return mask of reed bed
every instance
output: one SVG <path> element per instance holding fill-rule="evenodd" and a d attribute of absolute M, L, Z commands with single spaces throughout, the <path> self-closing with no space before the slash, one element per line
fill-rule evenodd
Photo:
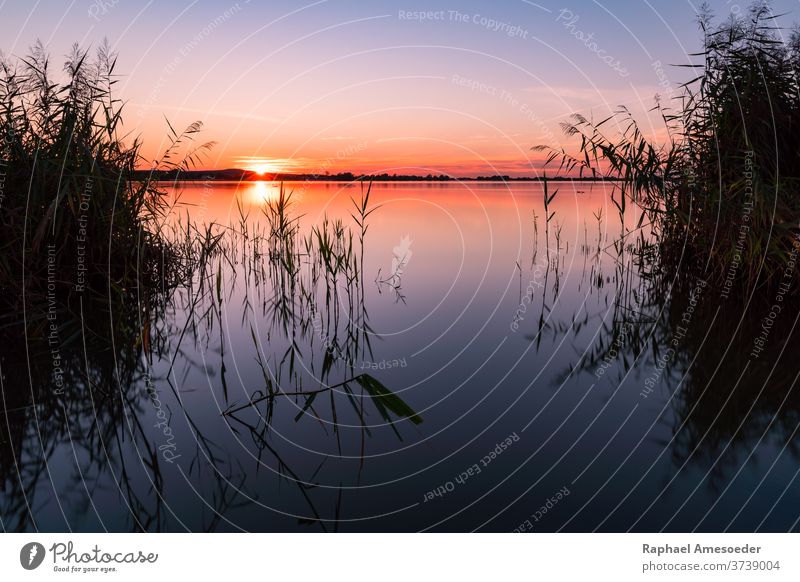
<path fill-rule="evenodd" d="M 683 84 L 676 109 L 657 101 L 656 105 L 670 136 L 665 145 L 648 140 L 632 115 L 624 108 L 598 122 L 577 114 L 561 126 L 566 135 L 578 141 L 578 152 L 536 145 L 535 150 L 548 152 L 547 163 L 558 163 L 559 171 L 573 171 L 615 181 L 613 201 L 622 216 L 629 201 L 642 210 L 635 230 L 651 227 L 659 252 L 656 267 L 670 271 L 697 272 L 720 287 L 723 293 L 759 291 L 766 293 L 788 283 L 797 292 L 800 273 L 794 266 L 800 239 L 800 151 L 797 146 L 797 133 L 800 126 L 800 87 L 796 70 L 800 57 L 800 37 L 795 30 L 786 41 L 767 4 L 758 1 L 744 14 L 715 27 L 712 14 L 705 10 L 699 20 L 703 34 L 702 64 L 696 65 L 697 75 Z"/>

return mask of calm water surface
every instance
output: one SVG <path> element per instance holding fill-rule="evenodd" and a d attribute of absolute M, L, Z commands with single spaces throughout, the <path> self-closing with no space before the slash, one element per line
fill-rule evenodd
<path fill-rule="evenodd" d="M 623 225 L 605 184 L 559 184 L 547 241 L 542 187 L 535 183 L 394 183 L 373 185 L 363 258 L 363 290 L 348 290 L 341 276 L 329 294 L 324 286 L 292 288 L 251 247 L 267 223 L 262 208 L 280 194 L 277 183 L 189 183 L 170 191 L 182 216 L 231 226 L 225 253 L 212 256 L 192 287 L 178 290 L 150 325 L 151 312 L 140 309 L 131 321 L 110 320 L 108 326 L 121 334 L 112 345 L 90 337 L 63 354 L 72 391 L 66 396 L 54 389 L 43 350 L 6 351 L 2 357 L 5 420 L 0 515 L 5 530 L 82 531 L 115 530 L 392 531 L 445 530 L 622 531 L 796 530 L 800 506 L 798 466 L 795 310 L 778 318 L 759 357 L 749 355 L 771 304 L 723 299 L 700 278 L 653 276 L 641 253 L 649 235 L 629 208 Z M 327 217 L 357 231 L 351 213 L 361 187 L 336 183 L 287 184 L 303 236 Z M 367 374 L 395 395 L 385 410 L 353 376 Z M 418 416 L 402 419 L 400 406 L 408 406 Z M 240 214 L 249 214 L 246 236 Z M 306 263 L 297 277 L 313 273 Z"/>

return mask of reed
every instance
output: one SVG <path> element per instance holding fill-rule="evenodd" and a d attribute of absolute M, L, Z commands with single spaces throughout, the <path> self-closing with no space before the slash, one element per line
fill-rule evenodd
<path fill-rule="evenodd" d="M 113 96 L 116 57 L 104 43 L 92 55 L 75 45 L 60 72 L 54 72 L 44 47 L 38 42 L 26 57 L 13 61 L 4 58 L 0 63 L 0 152 L 4 173 L 2 206 L 0 210 L 0 288 L 8 311 L 21 310 L 23 298 L 40 305 L 55 286 L 60 301 L 68 301 L 78 295 L 108 296 L 109 292 L 123 294 L 138 288 L 164 288 L 180 275 L 180 258 L 161 232 L 169 208 L 164 195 L 136 166 L 144 163 L 140 153 L 140 141 L 122 133 L 122 103 Z M 169 125 L 170 146 L 155 166 L 164 168 L 189 168 L 210 144 L 193 145 L 193 139 L 202 127 L 198 122 L 179 134 Z"/>
<path fill-rule="evenodd" d="M 579 141 L 578 153 L 538 146 L 533 149 L 549 151 L 547 163 L 559 162 L 559 168 L 614 180 L 614 203 L 622 216 L 628 200 L 643 210 L 635 229 L 650 227 L 658 242 L 661 266 L 668 269 L 697 270 L 727 291 L 769 290 L 789 281 L 796 291 L 800 276 L 794 266 L 800 239 L 800 196 L 796 195 L 800 181 L 800 152 L 797 148 L 797 132 L 800 125 L 800 105 L 797 66 L 800 61 L 800 37 L 795 30 L 786 43 L 767 4 L 758 1 L 745 14 L 714 27 L 712 15 L 706 9 L 699 20 L 703 34 L 702 64 L 695 65 L 699 74 L 684 84 L 677 111 L 655 103 L 670 136 L 664 145 L 646 139 L 632 115 L 624 108 L 597 123 L 577 114 L 561 127 L 567 135 Z"/>

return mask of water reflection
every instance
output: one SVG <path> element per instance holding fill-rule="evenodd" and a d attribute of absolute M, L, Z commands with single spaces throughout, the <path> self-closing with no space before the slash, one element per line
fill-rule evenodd
<path fill-rule="evenodd" d="M 621 260 L 612 281 L 616 284 L 615 301 L 599 327 L 596 339 L 575 368 L 565 374 L 591 373 L 595 380 L 614 373 L 613 383 L 621 384 L 633 378 L 641 399 L 661 399 L 665 404 L 659 420 L 669 426 L 669 436 L 655 443 L 669 454 L 676 471 L 700 470 L 708 487 L 716 494 L 728 488 L 746 466 L 760 462 L 759 449 L 769 447 L 798 461 L 797 429 L 800 424 L 796 386 L 799 371 L 790 356 L 800 347 L 796 327 L 799 304 L 795 298 L 781 298 L 781 308 L 791 316 L 773 319 L 768 315 L 773 304 L 755 296 L 722 301 L 720 291 L 709 286 L 701 273 L 684 273 L 679 265 L 648 260 L 648 247 L 631 249 L 636 260 L 631 265 L 635 278 L 623 270 Z M 763 341 L 767 324 L 772 341 Z M 596 287 L 604 285 L 602 275 L 597 276 Z"/>
<path fill-rule="evenodd" d="M 386 184 L 372 191 L 341 185 L 254 185 L 188 185 L 180 200 L 220 224 L 193 232 L 180 220 L 165 226 L 185 246 L 187 279 L 149 298 L 130 293 L 81 304 L 62 291 L 58 311 L 59 376 L 55 374 L 46 305 L 28 306 L 25 320 L 7 313 L 2 330 L 3 429 L 0 464 L 3 486 L 0 514 L 4 530 L 322 530 L 513 529 L 540 498 L 569 485 L 570 495 L 544 526 L 548 529 L 691 529 L 699 525 L 690 498 L 712 510 L 700 527 L 721 529 L 734 520 L 741 527 L 787 528 L 792 513 L 740 512 L 763 483 L 778 492 L 752 501 L 780 508 L 795 497 L 779 497 L 797 464 L 798 399 L 795 392 L 796 309 L 785 306 L 757 357 L 751 355 L 771 303 L 722 301 L 701 277 L 659 259 L 637 217 L 609 215 L 607 191 L 600 185 L 553 200 L 554 222 L 546 224 L 538 185 L 423 186 Z M 468 467 L 513 432 L 520 440 L 480 476 L 433 505 L 424 494 Z M 597 497 L 598 486 L 612 478 L 622 479 L 619 496 Z"/>

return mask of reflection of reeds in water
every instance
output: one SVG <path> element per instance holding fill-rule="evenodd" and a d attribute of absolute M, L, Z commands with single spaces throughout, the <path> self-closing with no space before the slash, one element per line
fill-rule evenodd
<path fill-rule="evenodd" d="M 156 531 L 175 528 L 174 520 L 165 504 L 165 460 L 146 418 L 152 418 L 154 402 L 159 402 L 153 383 L 168 384 L 167 378 L 154 378 L 147 359 L 160 356 L 169 344 L 156 320 L 163 316 L 164 299 L 154 294 L 140 297 L 141 303 L 124 302 L 88 304 L 80 314 L 71 316 L 64 310 L 58 310 L 64 341 L 58 345 L 58 363 L 53 360 L 53 347 L 37 329 L 47 321 L 45 314 L 30 310 L 27 331 L 22 324 L 7 325 L 0 330 L 4 347 L 0 363 L 0 389 L 3 418 L 0 442 L 0 479 L 4 492 L 0 506 L 0 517 L 7 531 L 26 531 L 37 528 L 37 519 L 49 511 L 49 521 L 57 516 L 55 507 L 48 500 L 54 486 L 50 464 L 68 442 L 77 467 L 69 482 L 58 489 L 59 505 L 71 511 L 61 513 L 66 529 L 74 518 L 74 504 L 85 507 L 83 513 L 94 514 L 94 483 L 115 482 L 122 511 L 115 513 L 114 529 L 126 528 L 137 531 Z M 204 486 L 218 493 L 215 510 L 224 514 L 232 500 L 230 489 L 238 481 L 228 460 L 211 450 L 201 428 L 197 432 L 198 448 L 193 466 L 204 473 Z M 214 469 L 204 470 L 198 460 L 210 458 Z M 183 449 L 187 461 L 191 461 L 190 451 Z M 205 525 L 213 528 L 213 516 Z"/>
<path fill-rule="evenodd" d="M 634 398 L 643 403 L 668 401 L 671 412 L 661 422 L 668 422 L 671 434 L 669 442 L 660 443 L 670 449 L 673 462 L 678 468 L 699 465 L 708 472 L 708 485 L 718 490 L 728 484 L 731 473 L 756 456 L 759 447 L 771 445 L 800 458 L 797 429 L 800 424 L 800 398 L 797 370 L 786 361 L 788 354 L 796 353 L 799 339 L 792 318 L 776 321 L 764 349 L 754 356 L 754 342 L 763 332 L 764 314 L 769 311 L 770 303 L 741 301 L 722 305 L 712 285 L 690 273 L 678 276 L 662 272 L 654 261 L 652 244 L 626 246 L 630 261 L 615 261 L 613 303 L 597 314 L 584 316 L 567 328 L 551 321 L 547 327 L 554 335 L 565 338 L 591 325 L 599 331 L 589 350 L 585 350 L 576 364 L 572 365 L 555 380 L 559 385 L 574 375 L 588 374 L 591 382 L 608 381 L 635 387 Z M 590 277 L 588 293 L 602 289 L 606 283 L 599 262 Z M 794 313 L 798 309 L 797 298 L 785 297 L 783 308 Z M 622 244 L 610 247 L 621 253 Z"/>
<path fill-rule="evenodd" d="M 204 328 L 218 327 L 221 334 L 222 272 L 224 263 L 242 265 L 243 269 L 233 270 L 237 287 L 246 289 L 243 327 L 249 329 L 256 360 L 264 381 L 264 392 L 257 391 L 247 404 L 228 407 L 224 415 L 232 416 L 263 406 L 263 418 L 272 419 L 279 400 L 289 397 L 300 401 L 299 421 L 305 415 L 317 416 L 315 405 L 320 395 L 327 394 L 334 433 L 338 434 L 337 393 L 349 402 L 365 428 L 367 423 L 364 402 L 372 403 L 379 416 L 395 430 L 393 416 L 420 422 L 420 418 L 409 406 L 371 375 L 356 372 L 356 364 L 363 358 L 372 357 L 369 323 L 364 298 L 363 256 L 369 216 L 376 208 L 369 206 L 370 185 L 362 190 L 361 200 L 352 200 L 356 211 L 351 215 L 357 228 L 354 233 L 341 219 L 324 218 L 303 236 L 292 194 L 281 185 L 277 197 L 267 202 L 263 209 L 267 229 L 251 224 L 240 205 L 238 222 L 223 229 L 216 225 L 206 226 L 195 242 L 186 234 L 183 248 L 186 254 L 199 255 L 193 262 L 196 268 L 189 293 L 189 318 L 178 340 L 179 345 L 184 331 L 191 329 L 196 338 L 198 332 L 194 314 L 202 314 L 201 320 Z M 260 304 L 268 319 L 269 333 L 278 331 L 289 341 L 285 353 L 268 355 L 261 340 L 262 324 L 255 320 L 254 304 Z M 302 360 L 306 369 L 316 369 L 318 376 L 303 378 L 297 363 Z M 322 358 L 317 369 L 313 352 L 315 343 L 321 343 Z M 330 382 L 331 373 L 338 368 L 344 376 L 338 381 Z M 176 232 L 188 233 L 197 228 L 187 224 L 176 228 Z M 217 260 L 216 276 L 207 268 Z M 311 353 L 303 353 L 304 345 L 310 346 Z M 250 297 L 251 289 L 255 289 L 258 297 Z M 269 421 L 263 427 L 269 431 Z"/>
<path fill-rule="evenodd" d="M 158 330 L 170 308 L 169 297 L 195 269 L 194 256 L 183 247 L 206 244 L 187 230 L 186 239 L 168 238 L 160 232 L 169 209 L 162 190 L 134 170 L 140 159 L 138 140 L 128 147 L 120 134 L 122 105 L 113 96 L 115 57 L 104 43 L 93 59 L 75 47 L 65 63 L 65 82 L 54 81 L 48 57 L 39 43 L 27 58 L 0 63 L 0 151 L 4 166 L 0 267 L 3 312 L 0 321 L 3 351 L 0 361 L 4 418 L 0 451 L 0 475 L 5 493 L 0 510 L 4 529 L 32 530 L 44 502 L 41 491 L 53 487 L 47 461 L 66 443 L 71 443 L 79 472 L 72 485 L 72 495 L 90 505 L 91 493 L 80 494 L 86 482 L 119 478 L 119 497 L 126 507 L 132 530 L 158 530 L 168 521 L 161 495 L 164 485 L 159 452 L 142 422 L 147 410 L 147 361 L 164 350 L 167 340 Z M 169 127 L 170 146 L 155 166 L 165 168 L 189 168 L 208 145 L 191 146 L 201 124 L 193 124 L 180 134 Z M 62 514 L 68 528 L 70 516 Z"/>
<path fill-rule="evenodd" d="M 256 448 L 274 458 L 281 473 L 296 484 L 317 518 L 307 484 L 269 442 L 272 421 L 281 411 L 280 401 L 293 400 L 295 405 L 282 409 L 300 423 L 305 417 L 319 423 L 327 412 L 331 416 L 325 423 L 340 440 L 341 405 L 348 406 L 360 427 L 362 456 L 375 421 L 368 419 L 372 412 L 398 435 L 397 418 L 422 422 L 413 409 L 375 377 L 355 369 L 361 358 L 371 357 L 370 330 L 363 297 L 363 244 L 367 230 L 368 200 L 361 200 L 358 231 L 352 232 L 342 221 L 325 219 L 302 236 L 299 217 L 294 215 L 291 194 L 281 189 L 281 195 L 264 209 L 266 225 L 251 222 L 242 210 L 237 225 L 198 225 L 179 215 L 162 227 L 161 233 L 180 260 L 173 266 L 183 280 L 167 288 L 140 287 L 139 302 L 92 308 L 93 324 L 102 330 L 104 318 L 113 319 L 116 338 L 98 335 L 86 347 L 98 356 L 88 361 L 89 381 L 81 374 L 85 368 L 80 340 L 62 346 L 70 375 L 65 381 L 72 389 L 66 397 L 54 397 L 52 382 L 45 372 L 49 352 L 42 348 L 38 375 L 33 378 L 35 402 L 23 400 L 24 369 L 18 368 L 4 379 L 4 409 L 11 412 L 3 437 L 2 476 L 11 477 L 16 462 L 22 473 L 1 514 L 8 528 L 31 529 L 33 516 L 24 503 L 36 491 L 48 459 L 67 437 L 82 446 L 96 465 L 84 467 L 84 479 L 101 481 L 113 467 L 122 472 L 123 494 L 135 530 L 152 530 L 175 526 L 164 504 L 163 463 L 152 433 L 141 421 L 148 411 L 148 383 L 168 386 L 177 403 L 182 402 L 170 378 L 185 377 L 194 366 L 190 353 L 207 352 L 212 344 L 218 346 L 221 392 L 227 403 L 232 389 L 226 380 L 224 307 L 238 289 L 243 292 L 243 327 L 252 335 L 253 354 L 262 373 L 263 390 L 252 390 L 245 405 L 229 404 L 224 416 L 226 423 L 251 432 Z M 247 472 L 235 468 L 182 410 L 200 446 L 191 470 L 206 472 L 205 485 L 215 488 L 219 514 L 235 506 Z M 137 449 L 152 472 L 142 488 L 142 478 L 126 466 Z M 0 365 L 5 373 L 11 362 L 25 360 L 20 354 L 6 352 Z M 288 351 L 277 353 L 274 348 L 278 336 L 288 341 Z M 65 317 L 61 334 L 80 339 L 79 330 L 70 331 Z M 33 422 L 37 422 L 45 443 L 32 440 Z M 104 456 L 103 447 L 114 447 L 118 453 L 113 458 Z M 92 410 L 100 433 L 90 428 L 89 414 Z M 219 525 L 220 516 L 214 512 L 207 527 Z M 30 326 L 44 325 L 46 317 L 31 320 Z M 210 374 L 208 362 L 198 371 Z M 163 374 L 150 377 L 158 367 Z M 117 346 L 116 356 L 108 346 Z M 320 407 L 323 395 L 328 405 Z"/>
<path fill-rule="evenodd" d="M 264 210 L 269 231 L 264 238 L 254 237 L 249 248 L 256 254 L 268 257 L 271 298 L 266 300 L 271 318 L 290 340 L 290 346 L 279 362 L 279 368 L 285 364 L 289 375 L 296 383 L 299 377 L 295 373 L 296 358 L 303 358 L 300 343 L 322 342 L 323 353 L 319 377 L 314 380 L 323 386 L 319 388 L 304 388 L 299 385 L 288 391 L 278 386 L 274 373 L 269 373 L 262 360 L 255 331 L 251 334 L 267 387 L 267 394 L 251 399 L 248 404 L 229 408 L 224 414 L 230 416 L 262 403 L 266 405 L 267 417 L 272 417 L 275 403 L 282 398 L 290 397 L 303 400 L 298 419 L 307 412 L 315 414 L 314 404 L 319 395 L 328 393 L 334 432 L 338 432 L 336 394 L 340 391 L 353 406 L 359 418 L 366 425 L 364 400 L 372 402 L 382 419 L 395 428 L 390 414 L 420 422 L 413 410 L 370 374 L 355 374 L 355 364 L 363 357 L 371 357 L 370 331 L 364 299 L 363 254 L 369 215 L 376 209 L 369 206 L 370 186 L 363 190 L 360 201 L 353 201 L 356 211 L 352 216 L 357 227 L 355 234 L 339 219 L 331 220 L 326 216 L 305 236 L 301 236 L 300 217 L 294 214 L 292 195 L 281 186 L 277 199 L 268 202 Z M 331 372 L 338 365 L 346 377 L 335 383 L 328 383 Z M 263 244 L 268 248 L 265 254 L 257 249 Z M 240 224 L 237 232 L 245 232 Z"/>
<path fill-rule="evenodd" d="M 552 345 L 580 337 L 581 331 L 598 330 L 587 351 L 581 339 L 574 340 L 581 356 L 554 380 L 560 386 L 573 376 L 586 375 L 591 383 L 604 381 L 636 387 L 633 397 L 642 403 L 669 401 L 669 412 L 660 423 L 668 423 L 671 435 L 662 445 L 668 447 L 676 468 L 699 466 L 708 473 L 708 485 L 718 491 L 729 485 L 731 475 L 757 456 L 761 447 L 771 446 L 800 458 L 797 429 L 800 424 L 800 393 L 797 389 L 798 371 L 785 360 L 797 350 L 798 339 L 792 316 L 774 324 L 763 350 L 754 357 L 754 340 L 763 334 L 764 314 L 769 312 L 771 301 L 720 303 L 712 285 L 692 272 L 674 274 L 659 264 L 660 251 L 647 229 L 623 230 L 606 244 L 604 240 L 605 218 L 600 210 L 594 214 L 597 225 L 596 242 L 584 245 L 583 255 L 592 261 L 584 265 L 579 288 L 604 300 L 603 308 L 592 314 L 586 305 L 567 322 L 555 313 L 559 287 L 560 245 L 556 244 L 540 280 L 536 270 L 532 278 L 543 283 L 530 288 L 539 295 L 527 303 L 540 306 L 539 316 L 526 337 L 539 349 L 548 339 Z M 783 312 L 797 312 L 797 298 L 786 295 L 782 296 Z"/>
<path fill-rule="evenodd" d="M 753 458 L 759 446 L 774 444 L 797 455 L 798 404 L 795 369 L 784 361 L 798 343 L 791 318 L 775 323 L 763 349 L 753 341 L 764 335 L 764 315 L 777 300 L 784 312 L 796 313 L 799 272 L 795 267 L 800 215 L 796 191 L 800 169 L 795 130 L 800 113 L 797 97 L 798 42 L 781 43 L 767 6 L 756 2 L 747 16 L 734 18 L 715 29 L 704 16 L 703 72 L 687 85 L 677 114 L 657 105 L 671 136 L 664 148 L 647 140 L 627 109 L 597 123 L 577 114 L 563 127 L 567 135 L 581 140 L 578 154 L 542 147 L 566 171 L 580 170 L 614 180 L 613 200 L 623 229 L 607 246 L 602 240 L 600 213 L 595 215 L 598 222 L 597 252 L 614 258 L 614 303 L 600 321 L 595 346 L 561 376 L 590 372 L 595 379 L 616 370 L 616 382 L 642 382 L 641 399 L 670 397 L 672 437 L 669 443 L 676 466 L 701 463 L 710 471 L 710 485 L 720 487 L 728 471 Z M 608 281 L 599 262 L 590 268 L 589 289 L 603 287 Z M 631 206 L 639 213 L 631 230 L 624 223 Z M 612 124 L 622 128 L 615 138 L 608 132 Z"/>
<path fill-rule="evenodd" d="M 770 445 L 798 456 L 797 426 L 800 418 L 796 370 L 786 362 L 787 354 L 796 351 L 797 338 L 791 317 L 775 323 L 763 349 L 753 341 L 764 335 L 764 315 L 776 300 L 785 312 L 796 313 L 798 272 L 794 265 L 800 211 L 796 190 L 800 168 L 794 128 L 800 113 L 797 98 L 798 43 L 781 44 L 766 7 L 758 2 L 746 18 L 735 18 L 713 31 L 705 18 L 704 71 L 688 87 L 677 115 L 658 107 L 671 134 L 665 148 L 649 142 L 627 110 L 597 123 L 578 115 L 563 126 L 567 135 L 580 139 L 579 154 L 552 149 L 547 162 L 558 161 L 563 171 L 579 170 L 614 180 L 613 203 L 619 216 L 622 232 L 607 244 L 602 238 L 602 213 L 594 214 L 599 226 L 595 254 L 614 260 L 614 276 L 605 275 L 600 260 L 588 268 L 588 292 L 614 283 L 613 303 L 607 312 L 581 318 L 570 327 L 547 323 L 554 334 L 576 333 L 594 319 L 600 331 L 591 349 L 561 375 L 559 382 L 579 373 L 591 374 L 593 382 L 614 373 L 613 383 L 640 384 L 640 400 L 669 398 L 671 411 L 669 447 L 676 467 L 698 465 L 708 471 L 710 487 L 723 489 L 731 472 L 757 456 L 759 448 Z M 613 124 L 623 129 L 615 139 L 605 132 Z M 633 229 L 625 226 L 632 207 L 635 213 Z M 542 290 L 543 311 L 548 302 Z"/>
<path fill-rule="evenodd" d="M 103 45 L 93 63 L 77 48 L 66 64 L 67 82 L 52 83 L 47 55 L 38 45 L 31 56 L 16 66 L 4 61 L 0 67 L 0 146 L 5 170 L 0 266 L 2 296 L 0 376 L 4 419 L 0 433 L 0 479 L 5 493 L 0 504 L 0 518 L 7 530 L 34 530 L 51 459 L 70 442 L 80 469 L 72 489 L 77 492 L 88 483 L 117 482 L 130 529 L 151 531 L 178 527 L 165 501 L 164 462 L 154 430 L 142 423 L 154 412 L 150 384 L 167 389 L 192 435 L 197 444 L 194 459 L 184 451 L 188 469 L 208 491 L 210 513 L 204 527 L 213 528 L 235 504 L 246 474 L 219 450 L 184 408 L 173 381 L 194 371 L 211 373 L 210 364 L 194 363 L 191 354 L 217 344 L 222 397 L 229 407 L 226 421 L 250 422 L 245 410 L 234 411 L 226 368 L 225 307 L 237 291 L 243 292 L 242 328 L 251 332 L 254 356 L 262 373 L 264 399 L 252 394 L 246 407 L 256 415 L 255 431 L 265 440 L 279 400 L 294 399 L 302 417 L 323 418 L 317 395 L 328 393 L 330 425 L 338 436 L 341 399 L 348 402 L 362 426 L 362 454 L 371 412 L 397 432 L 397 418 L 421 422 L 414 410 L 375 377 L 354 370 L 359 358 L 371 356 L 370 330 L 364 301 L 363 254 L 369 213 L 369 187 L 355 203 L 355 231 L 340 219 L 324 221 L 303 235 L 290 193 L 284 190 L 262 210 L 266 223 L 251 219 L 240 205 L 238 224 L 198 224 L 180 213 L 180 199 L 170 205 L 163 190 L 135 167 L 140 161 L 138 141 L 127 147 L 120 136 L 121 106 L 111 95 L 115 57 Z M 170 145 L 154 168 L 189 169 L 209 144 L 193 144 L 202 126 L 196 122 L 180 133 L 169 126 Z M 270 349 L 279 335 L 290 343 L 286 353 Z M 293 474 L 287 463 L 273 450 L 284 475 Z M 306 346 L 321 348 L 321 357 L 302 353 Z M 92 503 L 92 493 L 87 490 L 80 503 Z"/>

